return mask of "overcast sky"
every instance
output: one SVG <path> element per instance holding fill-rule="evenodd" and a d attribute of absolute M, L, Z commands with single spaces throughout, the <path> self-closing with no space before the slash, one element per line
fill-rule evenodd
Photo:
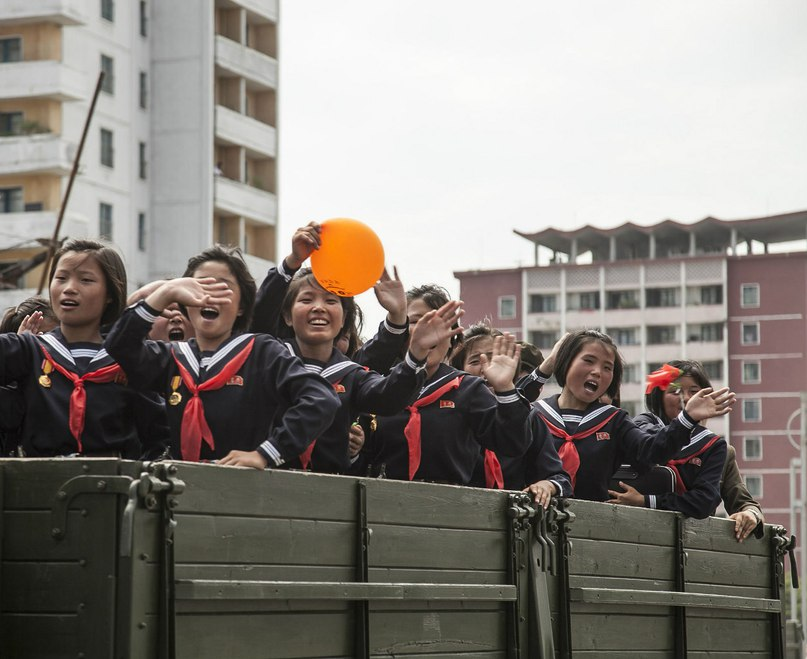
<path fill-rule="evenodd" d="M 384 242 L 388 264 L 397 264 L 407 286 L 435 281 L 458 293 L 452 271 L 531 265 L 533 245 L 512 233 L 546 228 L 611 227 L 629 220 L 646 226 L 668 218 L 688 223 L 709 216 L 736 219 L 807 209 L 807 1 L 681 0 L 666 3 L 628 0 L 546 2 L 535 0 L 281 0 L 279 124 L 280 257 L 287 253 L 293 229 L 315 218 L 354 217 L 372 226 Z M 373 324 L 381 317 L 372 298 L 359 298 Z"/>

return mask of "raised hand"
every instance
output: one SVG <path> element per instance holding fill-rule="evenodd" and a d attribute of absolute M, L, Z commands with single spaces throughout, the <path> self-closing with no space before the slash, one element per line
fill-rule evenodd
<path fill-rule="evenodd" d="M 33 313 L 24 317 L 17 331 L 17 334 L 21 334 L 28 333 L 37 334 L 41 333 L 41 330 L 43 315 L 41 311 L 34 311 Z"/>
<path fill-rule="evenodd" d="M 513 378 L 519 366 L 521 349 L 517 343 L 514 334 L 506 333 L 495 337 L 492 354 L 489 360 L 486 355 L 480 355 L 483 376 L 494 391 L 503 392 L 513 389 Z"/>
<path fill-rule="evenodd" d="M 187 277 L 166 281 L 146 298 L 146 302 L 155 310 L 162 312 L 173 302 L 187 307 L 201 307 L 228 304 L 232 301 L 233 293 L 226 282 L 218 282 L 214 277 L 198 278 Z"/>
<path fill-rule="evenodd" d="M 736 401 L 736 394 L 725 387 L 715 391 L 711 388 L 705 388 L 700 390 L 692 396 L 686 404 L 685 410 L 694 420 L 699 422 L 703 420 L 727 414 L 732 410 L 732 406 Z"/>
<path fill-rule="evenodd" d="M 554 373 L 556 358 L 560 347 L 569 335 L 569 332 L 567 332 L 556 341 L 549 355 L 543 361 L 539 368 L 540 372 L 545 375 L 551 375 Z"/>
<path fill-rule="evenodd" d="M 292 270 L 296 270 L 300 268 L 305 260 L 321 245 L 321 226 L 319 223 L 312 221 L 305 226 L 297 229 L 293 235 L 292 240 L 292 253 L 285 258 L 285 262 Z"/>
<path fill-rule="evenodd" d="M 403 284 L 399 278 L 397 267 L 393 267 L 393 277 L 390 276 L 386 267 L 385 267 L 380 279 L 373 288 L 377 299 L 379 303 L 388 313 L 387 319 L 392 323 L 398 325 L 404 325 L 407 321 L 407 303 L 406 296 Z"/>
<path fill-rule="evenodd" d="M 421 361 L 426 358 L 429 352 L 448 340 L 453 336 L 461 333 L 464 329 L 457 323 L 464 312 L 462 308 L 463 302 L 451 300 L 437 310 L 432 310 L 422 316 L 418 321 L 411 333 L 409 351 L 416 360 Z"/>

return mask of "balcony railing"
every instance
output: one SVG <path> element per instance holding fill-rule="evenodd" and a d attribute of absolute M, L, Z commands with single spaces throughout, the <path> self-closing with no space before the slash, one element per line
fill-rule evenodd
<path fill-rule="evenodd" d="M 216 65 L 233 75 L 239 76 L 247 79 L 259 87 L 267 89 L 277 89 L 278 69 L 277 60 L 220 35 L 216 35 Z"/>
<path fill-rule="evenodd" d="M 229 144 L 243 146 L 261 155 L 274 158 L 276 154 L 276 131 L 273 127 L 218 104 L 215 109 L 216 114 L 215 125 L 216 138 Z"/>
<path fill-rule="evenodd" d="M 0 100 L 8 100 L 40 98 L 61 101 L 70 101 L 88 98 L 91 91 L 85 74 L 74 70 L 55 60 L 41 60 L 39 61 L 26 61 L 0 64 Z"/>
<path fill-rule="evenodd" d="M 70 173 L 76 149 L 76 145 L 58 136 L 50 134 L 39 134 L 35 135 L 6 137 L 0 138 L 0 175 L 37 173 L 44 174 L 66 175 Z"/>
<path fill-rule="evenodd" d="M 0 22 L 7 25 L 43 22 L 49 22 L 64 25 L 84 25 L 87 21 L 87 17 L 84 11 L 87 3 L 82 0 L 3 0 L 0 4 Z"/>
<path fill-rule="evenodd" d="M 218 175 L 215 179 L 215 209 L 217 213 L 233 215 L 248 218 L 265 224 L 274 225 L 277 219 L 277 200 L 276 195 Z"/>

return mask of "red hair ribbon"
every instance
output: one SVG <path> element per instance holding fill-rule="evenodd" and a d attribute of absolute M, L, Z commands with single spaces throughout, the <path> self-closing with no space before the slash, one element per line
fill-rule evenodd
<path fill-rule="evenodd" d="M 672 383 L 682 375 L 682 371 L 675 367 L 665 363 L 661 368 L 651 373 L 647 377 L 647 385 L 645 393 L 650 394 L 656 387 L 662 391 L 666 391 Z"/>

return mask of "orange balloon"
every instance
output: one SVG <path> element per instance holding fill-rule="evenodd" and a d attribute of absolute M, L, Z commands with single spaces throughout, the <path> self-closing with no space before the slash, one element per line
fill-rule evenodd
<path fill-rule="evenodd" d="M 314 251 L 311 256 L 312 271 L 319 284 L 325 289 L 342 297 L 351 297 L 366 291 L 376 283 L 382 275 L 384 267 L 384 250 L 380 239 L 370 227 L 359 221 L 346 218 L 335 218 L 322 222 L 320 248 Z"/>

